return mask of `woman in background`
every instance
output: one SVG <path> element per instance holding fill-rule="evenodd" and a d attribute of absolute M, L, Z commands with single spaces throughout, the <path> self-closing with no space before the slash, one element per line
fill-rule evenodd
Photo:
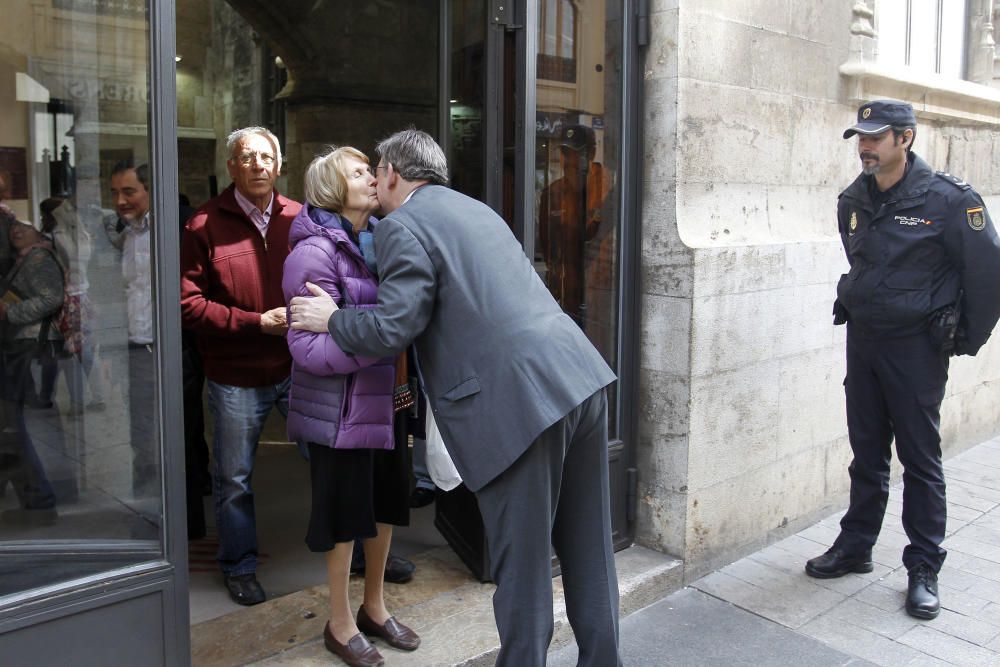
<path fill-rule="evenodd" d="M 32 360 L 52 354 L 64 344 L 55 322 L 63 302 L 63 272 L 51 248 L 39 231 L 29 224 L 16 222 L 9 227 L 7 243 L 14 263 L 0 281 L 0 396 L 0 480 L 3 488 L 11 482 L 20 506 L 3 512 L 4 521 L 48 522 L 56 518 L 56 496 L 27 429 L 24 412 Z"/>
<path fill-rule="evenodd" d="M 87 269 L 91 254 L 91 237 L 80 221 L 75 209 L 69 200 L 52 196 L 40 203 L 42 230 L 51 240 L 66 276 L 64 308 L 69 310 L 61 315 L 64 322 L 65 353 L 70 357 L 60 364 L 53 358 L 42 364 L 40 399 L 43 407 L 51 406 L 59 367 L 63 369 L 66 377 L 70 401 L 69 412 L 72 416 L 82 414 L 84 407 L 84 376 L 88 381 L 92 398 L 86 407 L 94 413 L 105 409 L 99 371 L 94 371 L 96 357 L 92 342 L 91 324 L 95 316 L 89 293 Z"/>

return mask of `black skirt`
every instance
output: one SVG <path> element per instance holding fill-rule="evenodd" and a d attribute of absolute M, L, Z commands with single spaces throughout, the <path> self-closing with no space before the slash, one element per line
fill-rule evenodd
<path fill-rule="evenodd" d="M 396 413 L 394 425 L 395 446 L 393 450 L 340 450 L 309 442 L 312 500 L 310 520 L 305 542 L 312 552 L 327 552 L 337 544 L 376 536 L 376 522 L 406 527 L 409 523 L 409 484 L 410 464 L 407 443 L 407 427 L 405 413 Z"/>

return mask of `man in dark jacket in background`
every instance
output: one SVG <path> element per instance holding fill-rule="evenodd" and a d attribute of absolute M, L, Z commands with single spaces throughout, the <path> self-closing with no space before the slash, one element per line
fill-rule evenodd
<path fill-rule="evenodd" d="M 904 469 L 902 523 L 910 542 L 902 554 L 909 578 L 906 611 L 915 618 L 932 619 L 939 614 L 937 575 L 945 558 L 946 503 L 939 425 L 951 354 L 974 355 L 987 340 L 1000 316 L 1000 241 L 980 196 L 964 180 L 934 170 L 911 150 L 917 123 L 911 104 L 894 100 L 876 100 L 860 106 L 856 124 L 844 132 L 845 139 L 857 134 L 863 172 L 840 196 L 838 207 L 839 230 L 851 269 L 840 280 L 834 311 L 835 324 L 847 323 L 847 375 L 845 381 L 849 438 L 854 457 L 849 469 L 851 480 L 850 506 L 841 522 L 841 532 L 830 551 L 807 562 L 806 573 L 819 579 L 872 570 L 871 551 L 880 530 L 888 497 L 891 445 L 895 436 L 897 454 Z"/>
<path fill-rule="evenodd" d="M 302 205 L 278 194 L 273 187 L 281 166 L 281 152 L 276 137 L 263 127 L 252 127 L 234 131 L 227 140 L 228 170 L 234 184 L 206 204 L 188 221 L 181 246 L 181 309 L 184 328 L 196 332 L 208 385 L 208 403 L 214 422 L 213 451 L 214 498 L 219 541 L 218 561 L 231 597 L 238 604 L 251 605 L 263 602 L 266 596 L 255 575 L 258 551 L 253 495 L 251 483 L 258 439 L 273 406 L 287 416 L 291 358 L 284 338 L 287 328 L 281 283 L 282 267 L 289 252 L 288 237 L 290 225 Z"/>

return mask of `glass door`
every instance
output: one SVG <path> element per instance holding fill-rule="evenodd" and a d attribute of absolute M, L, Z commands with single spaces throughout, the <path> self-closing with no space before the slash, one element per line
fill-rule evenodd
<path fill-rule="evenodd" d="M 94 664 L 179 664 L 189 659 L 185 584 L 183 524 L 167 520 L 183 514 L 183 495 L 171 492 L 182 480 L 180 454 L 165 451 L 161 443 L 175 441 L 179 409 L 167 368 L 178 365 L 177 277 L 175 263 L 158 260 L 176 254 L 177 235 L 173 108 L 173 3 L 148 3 L 144 0 L 34 0 L 11 5 L 0 28 L 3 127 L 0 131 L 0 441 L 0 651 L 5 665 L 56 664 L 75 654 Z"/>
<path fill-rule="evenodd" d="M 619 549 L 630 544 L 635 469 L 631 467 L 631 402 L 622 398 L 633 377 L 629 361 L 634 342 L 621 334 L 621 322 L 633 317 L 634 305 L 622 297 L 623 274 L 631 270 L 625 250 L 635 231 L 625 224 L 627 210 L 634 206 L 634 195 L 624 187 L 636 129 L 622 120 L 636 105 L 625 86 L 635 49 L 626 48 L 625 34 L 632 30 L 624 0 L 523 0 L 519 2 L 456 0 L 447 3 L 442 72 L 447 98 L 444 128 L 454 188 L 489 204 L 508 222 L 556 300 L 581 328 L 620 378 L 609 389 L 609 459 L 611 476 L 614 541 Z M 487 579 L 484 539 L 474 496 L 462 488 L 439 498 L 435 524 L 478 576 Z"/>
<path fill-rule="evenodd" d="M 612 510 L 616 546 L 630 543 L 628 524 L 629 493 L 634 472 L 629 470 L 626 431 L 631 425 L 622 401 L 622 388 L 630 379 L 620 327 L 628 318 L 620 287 L 637 283 L 622 280 L 623 234 L 625 230 L 625 179 L 627 135 L 624 119 L 629 100 L 624 84 L 628 72 L 624 16 L 627 3 L 619 0 L 538 0 L 535 6 L 537 44 L 533 82 L 534 159 L 531 168 L 531 219 L 534 265 L 554 297 L 581 328 L 620 378 L 608 388 Z"/>

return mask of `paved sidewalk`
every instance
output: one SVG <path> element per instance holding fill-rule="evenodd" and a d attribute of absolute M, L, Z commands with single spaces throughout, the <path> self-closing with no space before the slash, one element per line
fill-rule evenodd
<path fill-rule="evenodd" d="M 701 579 L 686 588 L 622 620 L 623 657 L 626 665 L 974 665 L 1000 665 L 1000 442 L 1000 437 L 977 446 L 945 462 L 948 502 L 948 532 L 944 546 L 949 553 L 939 578 L 942 612 L 936 620 L 922 621 L 909 617 L 903 608 L 908 577 L 900 562 L 907 540 L 900 524 L 902 485 L 893 486 L 882 533 L 873 553 L 876 568 L 871 574 L 851 574 L 839 579 L 819 580 L 804 575 L 804 561 L 825 551 L 839 533 L 839 513 Z M 576 664 L 575 644 L 549 654 L 551 667 L 561 667 Z"/>

